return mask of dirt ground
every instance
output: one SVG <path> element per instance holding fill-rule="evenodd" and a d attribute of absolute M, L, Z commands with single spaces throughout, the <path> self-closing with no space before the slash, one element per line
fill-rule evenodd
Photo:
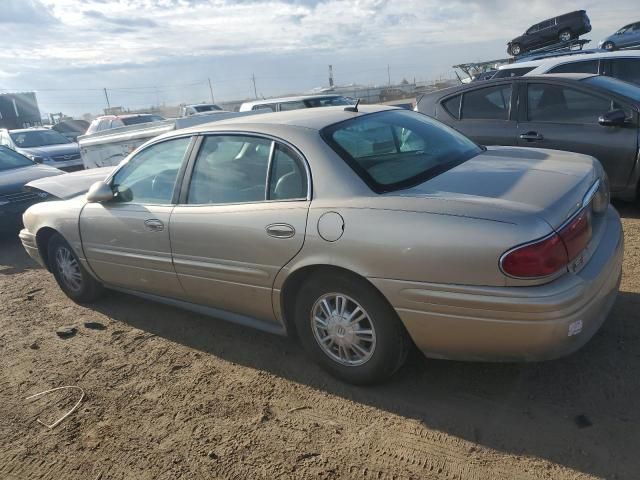
<path fill-rule="evenodd" d="M 89 309 L 74 304 L 63 295 L 48 272 L 36 267 L 13 237 L 0 239 L 0 479 L 266 479 L 334 478 L 375 479 L 640 479 L 640 208 L 622 205 L 627 249 L 620 297 L 603 329 L 580 352 L 559 361 L 535 364 L 482 364 L 427 360 L 416 353 L 391 382 L 381 386 L 362 388 L 341 384 L 310 363 L 295 342 L 113 292 Z M 77 410 L 52 431 L 35 421 L 53 422 L 79 399 L 78 392 L 64 391 L 26 402 L 26 396 L 65 384 L 83 387 L 86 397 Z M 65 340 L 56 336 L 56 328 L 75 324 L 78 334 Z M 98 322 L 104 328 L 86 328 L 85 322 Z"/>

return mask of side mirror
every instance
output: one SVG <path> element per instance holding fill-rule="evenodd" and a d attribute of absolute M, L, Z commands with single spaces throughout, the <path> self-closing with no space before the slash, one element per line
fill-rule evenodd
<path fill-rule="evenodd" d="M 613 127 L 622 126 L 626 123 L 627 116 L 624 110 L 620 109 L 616 109 L 608 112 L 600 116 L 598 121 L 601 126 Z"/>
<path fill-rule="evenodd" d="M 86 194 L 86 198 L 88 202 L 95 203 L 99 203 L 106 202 L 114 198 L 114 194 L 112 189 L 110 185 L 102 181 L 98 181 L 91 186 Z"/>

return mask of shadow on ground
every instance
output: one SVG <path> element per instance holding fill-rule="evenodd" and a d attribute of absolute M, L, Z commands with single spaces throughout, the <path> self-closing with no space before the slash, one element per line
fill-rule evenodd
<path fill-rule="evenodd" d="M 18 232 L 8 232 L 4 233 L 0 232 L 0 275 L 9 275 L 22 272 L 26 270 L 39 267 L 28 255 L 22 247 L 18 236 Z"/>
<path fill-rule="evenodd" d="M 111 292 L 92 308 L 112 318 L 171 341 L 252 368 L 267 371 L 286 379 L 354 401 L 422 422 L 426 427 L 437 430 L 511 454 L 538 457 L 586 473 L 605 478 L 639 478 L 637 447 L 640 442 L 640 414 L 636 404 L 640 394 L 640 294 L 629 292 L 621 293 L 608 320 L 602 329 L 582 350 L 567 358 L 551 362 L 532 364 L 488 364 L 429 360 L 414 351 L 404 368 L 387 384 L 364 388 L 347 385 L 333 379 L 309 361 L 295 341 L 263 333 L 143 300 L 124 294 Z M 21 272 L 36 266 L 26 255 L 15 238 L 0 238 L 0 267 L 9 265 L 0 274 Z"/>
<path fill-rule="evenodd" d="M 614 472 L 621 478 L 635 478 L 638 473 L 636 446 L 640 443 L 639 415 L 636 406 L 640 393 L 640 356 L 638 352 L 640 296 L 634 293 L 622 293 L 604 327 L 584 349 L 566 359 L 538 364 L 486 364 L 429 360 L 414 351 L 405 367 L 387 384 L 368 388 L 354 387 L 336 381 L 310 362 L 294 341 L 159 305 L 120 293 L 110 293 L 108 298 L 95 305 L 95 309 L 115 319 L 169 340 L 248 367 L 268 371 L 279 376 L 358 402 L 421 421 L 427 426 L 511 454 L 536 456 L 593 475 L 611 479 Z"/>

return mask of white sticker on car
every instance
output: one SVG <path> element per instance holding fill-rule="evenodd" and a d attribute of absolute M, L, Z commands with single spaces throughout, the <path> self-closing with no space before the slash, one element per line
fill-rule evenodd
<path fill-rule="evenodd" d="M 568 328 L 568 336 L 573 336 L 578 334 L 582 331 L 583 325 L 583 323 L 581 319 L 570 324 Z"/>

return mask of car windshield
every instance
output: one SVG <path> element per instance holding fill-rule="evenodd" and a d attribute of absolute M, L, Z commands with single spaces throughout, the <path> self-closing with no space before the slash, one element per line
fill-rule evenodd
<path fill-rule="evenodd" d="M 0 171 L 2 171 L 34 165 L 34 162 L 23 156 L 4 146 L 0 146 Z"/>
<path fill-rule="evenodd" d="M 626 97 L 635 101 L 640 102 L 640 87 L 634 84 L 625 82 L 608 76 L 593 76 L 584 80 L 585 82 L 608 90 L 612 92 Z"/>
<path fill-rule="evenodd" d="M 35 130 L 27 131 L 10 132 L 9 135 L 18 148 L 29 148 L 60 144 L 72 143 L 71 141 L 57 131 L 51 130 Z"/>
<path fill-rule="evenodd" d="M 355 102 L 345 97 L 339 96 L 337 97 L 313 98 L 304 100 L 305 105 L 309 108 L 319 107 L 332 106 L 351 105 Z"/>
<path fill-rule="evenodd" d="M 193 107 L 197 113 L 202 113 L 200 112 L 217 111 L 222 110 L 219 106 L 215 105 L 199 105 Z"/>
<path fill-rule="evenodd" d="M 463 135 L 439 122 L 421 114 L 403 110 L 390 110 L 361 116 L 326 127 L 321 132 L 322 137 L 375 192 L 380 193 L 411 187 L 436 176 L 464 162 L 480 153 L 482 149 Z"/>
<path fill-rule="evenodd" d="M 122 121 L 126 126 L 138 124 L 158 121 L 165 120 L 164 118 L 158 115 L 138 115 L 140 116 L 127 117 L 121 118 Z"/>

